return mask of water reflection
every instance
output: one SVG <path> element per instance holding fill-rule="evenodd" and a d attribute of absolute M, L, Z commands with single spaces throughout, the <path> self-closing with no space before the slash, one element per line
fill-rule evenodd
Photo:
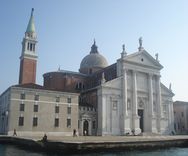
<path fill-rule="evenodd" d="M 188 148 L 169 148 L 171 149 L 166 149 L 150 151 L 132 151 L 114 152 L 97 153 L 83 154 L 75 154 L 71 156 L 188 156 Z M 52 153 L 48 154 L 40 152 L 40 153 L 29 151 L 18 148 L 14 146 L 8 145 L 1 145 L 0 143 L 0 156 L 65 156 L 61 154 L 54 154 Z"/>

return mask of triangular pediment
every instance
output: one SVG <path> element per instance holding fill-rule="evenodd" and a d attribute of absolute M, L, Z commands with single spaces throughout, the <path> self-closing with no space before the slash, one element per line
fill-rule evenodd
<path fill-rule="evenodd" d="M 168 89 L 165 85 L 161 83 L 161 91 L 162 95 L 165 95 L 173 97 L 175 94 L 171 91 L 173 90 Z"/>
<path fill-rule="evenodd" d="M 121 87 L 121 77 L 117 77 L 119 78 L 116 78 L 112 80 L 108 81 L 101 85 L 104 87 L 106 87 L 109 88 L 107 87 L 115 89 L 120 89 Z"/>
<path fill-rule="evenodd" d="M 143 50 L 138 52 L 137 52 L 127 56 L 126 58 L 126 62 L 133 63 L 131 64 L 136 64 L 140 66 L 146 66 L 152 68 L 159 69 L 159 70 L 163 68 L 163 66 L 158 62 L 160 61 L 158 61 L 151 56 L 147 51 Z"/>

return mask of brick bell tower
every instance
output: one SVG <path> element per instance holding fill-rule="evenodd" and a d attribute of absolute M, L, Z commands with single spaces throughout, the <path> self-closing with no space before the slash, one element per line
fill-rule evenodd
<path fill-rule="evenodd" d="M 25 33 L 25 35 L 22 42 L 22 52 L 20 58 L 20 67 L 19 80 L 19 84 L 34 83 L 36 82 L 36 73 L 37 59 L 38 57 L 36 53 L 36 47 L 37 39 L 34 22 L 34 17 L 33 15 L 34 9 L 32 8 L 30 19 L 28 24 L 27 29 Z"/>

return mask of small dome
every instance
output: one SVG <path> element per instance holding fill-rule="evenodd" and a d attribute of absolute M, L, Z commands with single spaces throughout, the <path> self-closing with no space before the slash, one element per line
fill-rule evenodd
<path fill-rule="evenodd" d="M 80 67 L 80 72 L 83 73 L 87 74 L 89 73 L 94 73 L 89 71 L 90 70 L 96 71 L 103 68 L 104 68 L 108 66 L 107 59 L 106 61 L 105 57 L 100 54 L 99 53 L 97 49 L 97 46 L 95 44 L 95 40 L 94 43 L 91 48 L 91 51 L 89 55 L 85 56 L 81 62 Z"/>

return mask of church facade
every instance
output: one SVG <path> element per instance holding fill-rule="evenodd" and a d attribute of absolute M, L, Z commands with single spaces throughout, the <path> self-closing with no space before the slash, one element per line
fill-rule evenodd
<path fill-rule="evenodd" d="M 128 55 L 125 50 L 124 44 L 121 56 L 114 64 L 109 65 L 105 57 L 100 54 L 95 41 L 92 46 L 89 54 L 83 58 L 81 62 L 79 72 L 68 71 L 59 69 L 56 71 L 48 72 L 43 75 L 44 81 L 43 87 L 35 84 L 37 57 L 36 50 L 36 36 L 33 13 L 33 9 L 31 16 L 22 44 L 22 53 L 20 59 L 20 71 L 19 84 L 13 87 L 19 87 L 20 94 L 29 88 L 34 93 L 39 93 L 48 97 L 49 93 L 53 97 L 51 102 L 45 102 L 53 104 L 54 110 L 59 104 L 53 99 L 59 99 L 60 95 L 65 101 L 61 103 L 63 107 L 57 112 L 67 109 L 67 113 L 60 115 L 56 112 L 50 111 L 51 105 L 48 106 L 49 110 L 45 109 L 47 105 L 40 105 L 42 111 L 38 120 L 42 120 L 43 125 L 36 125 L 41 128 L 38 129 L 31 124 L 29 129 L 20 128 L 19 122 L 19 116 L 14 116 L 14 122 L 18 124 L 11 127 L 5 127 L 3 133 L 12 132 L 15 127 L 21 134 L 25 131 L 32 135 L 46 133 L 57 135 L 71 135 L 72 130 L 76 129 L 80 135 L 137 135 L 142 133 L 153 134 L 151 133 L 164 134 L 171 134 L 174 130 L 173 101 L 172 99 L 174 95 L 170 88 L 165 87 L 160 80 L 161 75 L 160 72 L 163 67 L 159 62 L 157 54 L 155 59 L 146 51 L 142 45 L 142 40 L 140 37 L 138 51 L 132 54 Z M 46 126 L 44 123 L 48 123 L 48 121 L 58 122 L 58 127 L 54 128 Z M 4 105 L 15 105 L 13 100 L 7 104 L 2 103 L 5 92 L 1 96 L 1 107 L 4 108 Z M 43 116 L 48 112 L 49 117 L 47 122 Z M 6 123 L 12 123 L 11 119 L 8 114 Z M 71 107 L 74 112 L 71 116 L 69 107 Z M 67 123 L 66 126 L 59 126 L 62 122 Z M 32 116 L 36 117 L 36 113 L 30 112 Z M 6 114 L 8 110 L 5 109 L 2 113 Z M 70 105 L 70 97 L 74 102 Z M 35 99 L 32 103 L 36 103 Z M 21 107 L 18 103 L 17 107 Z M 17 108 L 13 111 L 19 110 Z"/>

